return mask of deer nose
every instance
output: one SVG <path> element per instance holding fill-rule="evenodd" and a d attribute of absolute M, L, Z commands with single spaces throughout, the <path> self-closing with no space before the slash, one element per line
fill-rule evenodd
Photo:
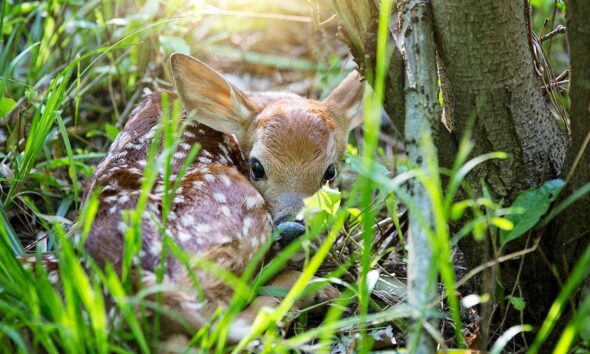
<path fill-rule="evenodd" d="M 294 240 L 299 237 L 305 233 L 305 227 L 302 221 L 283 221 L 276 224 L 276 229 L 278 232 L 276 241 L 278 242 L 281 247 L 284 247 Z"/>

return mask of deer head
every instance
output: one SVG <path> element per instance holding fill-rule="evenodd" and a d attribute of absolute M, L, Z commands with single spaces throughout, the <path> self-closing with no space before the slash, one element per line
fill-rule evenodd
<path fill-rule="evenodd" d="M 250 168 L 250 180 L 263 197 L 272 216 L 275 226 L 288 224 L 284 231 L 297 236 L 305 231 L 301 225 L 290 222 L 303 206 L 303 199 L 317 192 L 323 184 L 333 182 L 337 175 L 338 165 L 346 146 L 349 131 L 353 128 L 351 109 L 356 106 L 362 96 L 363 88 L 360 75 L 354 70 L 324 101 L 308 99 L 293 94 L 277 93 L 243 93 L 227 81 L 216 71 L 200 61 L 189 56 L 176 53 L 170 57 L 175 84 L 181 101 L 187 113 L 193 111 L 198 121 L 218 131 L 236 136 L 243 154 Z"/>

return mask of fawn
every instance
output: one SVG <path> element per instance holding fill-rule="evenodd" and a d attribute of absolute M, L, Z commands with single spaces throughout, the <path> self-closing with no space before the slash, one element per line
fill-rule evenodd
<path fill-rule="evenodd" d="M 201 150 L 182 178 L 169 214 L 166 231 L 187 254 L 211 260 L 237 274 L 241 274 L 258 250 L 271 236 L 274 225 L 287 240 L 302 234 L 305 230 L 301 222 L 293 218 L 303 205 L 303 199 L 315 193 L 324 183 L 333 181 L 347 142 L 348 132 L 353 128 L 350 108 L 356 106 L 362 95 L 363 84 L 357 71 L 352 73 L 323 101 L 308 99 L 294 94 L 273 92 L 244 93 L 229 83 L 217 72 L 197 59 L 181 54 L 173 54 L 170 60 L 178 96 L 186 113 L 195 113 L 194 120 L 187 123 L 171 165 L 174 180 L 192 145 L 201 144 Z M 84 247 L 100 266 L 109 263 L 120 267 L 124 247 L 122 210 L 135 208 L 140 194 L 140 187 L 149 148 L 156 131 L 162 110 L 161 95 L 154 93 L 136 108 L 91 178 L 86 195 L 100 186 L 99 208 Z M 178 291 L 163 293 L 165 305 L 176 311 L 195 329 L 202 328 L 217 307 L 227 305 L 232 295 L 232 290 L 214 275 L 197 270 L 196 274 L 206 297 L 205 304 L 198 300 L 186 269 L 178 260 L 168 257 L 164 282 L 175 285 Z M 161 174 L 150 195 L 142 224 L 142 251 L 140 255 L 142 278 L 133 280 L 147 286 L 155 283 L 154 269 L 159 266 L 162 240 L 156 221 L 161 220 L 162 180 Z M 230 327 L 229 341 L 239 341 L 248 331 L 257 309 L 253 307 L 243 311 Z M 297 273 L 286 272 L 273 279 L 272 284 L 289 288 L 297 278 Z M 259 298 L 256 306 L 276 303 L 271 299 Z M 168 331 L 182 330 L 171 324 L 166 326 Z"/>

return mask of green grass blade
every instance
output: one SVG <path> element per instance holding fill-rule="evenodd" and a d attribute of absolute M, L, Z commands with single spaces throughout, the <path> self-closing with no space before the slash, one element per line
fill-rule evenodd
<path fill-rule="evenodd" d="M 590 273 L 590 246 L 588 246 L 585 251 L 576 264 L 573 269 L 570 276 L 563 287 L 550 309 L 534 341 L 529 349 L 529 353 L 535 354 L 539 352 L 543 344 L 549 336 L 569 301 L 570 296 L 576 291 L 581 283 Z"/>
<path fill-rule="evenodd" d="M 12 251 L 14 255 L 18 256 L 22 256 L 24 253 L 24 248 L 19 238 L 14 230 L 11 225 L 5 210 L 4 205 L 0 200 L 0 232 L 5 241 L 9 244 Z"/>
<path fill-rule="evenodd" d="M 68 162 L 69 162 L 68 170 L 70 178 L 72 183 L 72 187 L 74 194 L 74 199 L 76 211 L 78 210 L 79 191 L 79 187 L 76 168 L 76 164 L 75 164 L 72 150 L 68 135 L 67 130 L 62 119 L 60 114 L 56 112 L 56 118 L 60 132 L 61 132 L 63 143 L 66 150 Z"/>

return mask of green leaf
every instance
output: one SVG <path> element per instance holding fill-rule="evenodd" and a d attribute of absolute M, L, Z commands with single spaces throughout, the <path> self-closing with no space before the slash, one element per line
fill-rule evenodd
<path fill-rule="evenodd" d="M 350 217 L 356 220 L 361 220 L 362 214 L 361 210 L 357 208 L 347 208 L 347 211 Z"/>
<path fill-rule="evenodd" d="M 509 231 L 513 230 L 514 226 L 512 222 L 509 220 L 505 218 L 499 217 L 495 217 L 491 218 L 491 223 L 498 228 L 505 231 Z"/>
<path fill-rule="evenodd" d="M 328 185 L 324 185 L 320 190 L 313 195 L 309 197 L 304 199 L 305 211 L 312 213 L 322 211 L 332 216 L 336 216 L 336 214 L 339 208 L 341 199 L 341 193 L 339 190 L 330 188 Z"/>
<path fill-rule="evenodd" d="M 522 311 L 525 309 L 526 305 L 526 301 L 525 299 L 521 297 L 507 296 L 507 298 L 515 309 L 518 311 Z"/>
<path fill-rule="evenodd" d="M 354 146 L 351 144 L 347 144 L 346 149 L 346 153 L 350 155 L 351 156 L 357 156 L 358 154 L 358 149 Z"/>
<path fill-rule="evenodd" d="M 116 126 L 112 124 L 106 123 L 104 127 L 106 135 L 109 140 L 114 141 L 120 131 Z"/>
<path fill-rule="evenodd" d="M 549 9 L 553 0 L 531 0 L 530 2 L 533 7 L 540 9 Z"/>
<path fill-rule="evenodd" d="M 16 104 L 16 102 L 10 98 L 5 97 L 1 99 L 0 100 L 0 117 L 1 117 L 5 118 L 9 112 L 13 109 Z"/>
<path fill-rule="evenodd" d="M 460 219 L 463 215 L 467 207 L 472 206 L 473 202 L 470 200 L 463 200 L 452 205 L 450 215 L 451 220 L 456 221 Z"/>
<path fill-rule="evenodd" d="M 556 179 L 545 182 L 541 187 L 525 190 L 516 199 L 510 207 L 514 210 L 522 209 L 524 213 L 514 214 L 509 214 L 506 218 L 514 224 L 513 230 L 501 230 L 500 235 L 501 241 L 503 245 L 516 239 L 534 227 L 539 221 L 542 216 L 546 214 L 551 204 L 555 199 L 565 184 L 564 180 Z"/>

